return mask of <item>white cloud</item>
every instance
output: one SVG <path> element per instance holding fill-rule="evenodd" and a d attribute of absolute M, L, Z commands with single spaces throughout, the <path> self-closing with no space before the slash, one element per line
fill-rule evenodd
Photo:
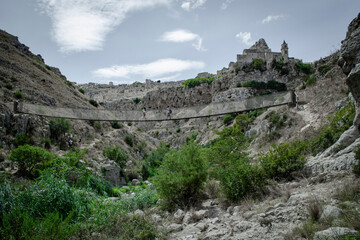
<path fill-rule="evenodd" d="M 106 36 L 110 32 L 125 19 L 128 13 L 156 6 L 166 5 L 173 1 L 171 0 L 98 0 L 37 0 L 42 11 L 48 15 L 52 21 L 52 36 L 60 48 L 61 52 L 77 52 L 102 49 Z"/>
<path fill-rule="evenodd" d="M 285 16 L 281 14 L 279 15 L 270 15 L 265 18 L 262 20 L 262 24 L 268 23 L 272 21 L 280 19 L 284 17 Z"/>
<path fill-rule="evenodd" d="M 222 10 L 226 10 L 229 5 L 234 1 L 232 0 L 225 0 L 222 4 L 221 8 Z"/>
<path fill-rule="evenodd" d="M 205 63 L 198 61 L 183 60 L 168 58 L 170 59 L 162 59 L 149 63 L 145 64 L 129 65 L 116 65 L 111 67 L 98 69 L 92 72 L 94 76 L 101 78 L 128 78 L 134 75 L 140 75 L 144 78 L 149 78 L 164 79 L 168 80 L 176 77 L 179 75 L 174 75 L 186 70 L 201 69 L 205 67 Z M 174 76 L 167 76 L 171 74 Z"/>
<path fill-rule="evenodd" d="M 203 48 L 202 43 L 203 39 L 197 34 L 191 32 L 187 30 L 184 30 L 181 29 L 172 31 L 168 32 L 165 32 L 159 39 L 159 41 L 170 42 L 195 42 L 191 45 L 193 46 L 199 51 L 205 51 L 207 50 Z"/>
<path fill-rule="evenodd" d="M 249 32 L 241 32 L 237 34 L 236 33 L 236 37 L 241 39 L 244 44 L 249 46 L 253 44 L 254 42 L 251 37 L 251 33 Z"/>
<path fill-rule="evenodd" d="M 183 1 L 181 5 L 182 8 L 187 11 L 193 10 L 199 8 L 204 5 L 207 1 L 208 0 L 185 0 L 187 1 Z"/>

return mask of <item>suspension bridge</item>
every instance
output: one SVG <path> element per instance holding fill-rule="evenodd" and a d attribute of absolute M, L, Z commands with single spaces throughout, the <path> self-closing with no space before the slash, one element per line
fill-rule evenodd
<path fill-rule="evenodd" d="M 10 109 L 14 109 L 14 112 L 24 114 L 29 114 L 48 117 L 81 120 L 108 121 L 129 122 L 145 122 L 158 121 L 181 120 L 225 115 L 226 114 L 246 112 L 258 109 L 266 108 L 290 104 L 294 104 L 297 102 L 295 93 L 293 91 L 289 91 L 254 97 L 237 101 L 229 101 L 218 103 L 211 103 L 207 105 L 203 105 L 180 108 L 173 108 L 169 118 L 166 113 L 166 109 L 148 110 L 145 117 L 144 116 L 142 110 L 113 111 L 100 109 L 65 108 L 40 105 L 21 102 L 5 103 Z"/>

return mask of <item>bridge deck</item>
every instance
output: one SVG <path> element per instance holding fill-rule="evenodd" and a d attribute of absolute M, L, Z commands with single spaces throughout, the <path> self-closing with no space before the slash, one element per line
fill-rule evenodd
<path fill-rule="evenodd" d="M 60 118 L 84 120 L 107 121 L 139 122 L 152 121 L 162 121 L 209 117 L 223 115 L 230 113 L 236 113 L 258 109 L 283 105 L 293 102 L 291 92 L 283 92 L 274 94 L 259 96 L 239 101 L 231 101 L 219 103 L 212 103 L 208 105 L 204 105 L 184 108 L 178 108 L 172 109 L 171 119 L 167 118 L 166 113 L 166 109 L 160 110 L 150 110 L 146 112 L 146 117 L 144 118 L 141 110 L 123 111 L 96 110 L 90 109 L 83 109 L 63 108 L 24 103 L 19 103 L 16 111 L 20 113 L 31 114 L 42 116 Z M 8 103 L 7 105 L 12 107 L 13 103 Z"/>

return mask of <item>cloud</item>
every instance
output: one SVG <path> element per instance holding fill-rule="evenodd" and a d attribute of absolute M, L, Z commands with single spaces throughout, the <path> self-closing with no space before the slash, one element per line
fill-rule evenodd
<path fill-rule="evenodd" d="M 164 5 L 167 5 L 173 1 L 171 0 L 97 0 L 37 0 L 41 10 L 51 18 L 52 22 L 52 37 L 59 46 L 61 52 L 76 52 L 100 50 L 102 49 L 106 36 L 125 19 L 128 13 L 141 10 L 152 7 Z"/>
<path fill-rule="evenodd" d="M 182 8 L 187 11 L 193 10 L 199 8 L 204 5 L 207 1 L 208 0 L 185 0 L 187 1 L 183 1 L 181 5 Z"/>
<path fill-rule="evenodd" d="M 226 0 L 222 3 L 221 10 L 226 10 L 229 5 L 234 1 L 232 0 Z"/>
<path fill-rule="evenodd" d="M 202 43 L 203 39 L 197 34 L 191 32 L 187 30 L 184 30 L 181 29 L 172 31 L 168 32 L 165 32 L 159 39 L 159 41 L 170 42 L 175 42 L 179 43 L 186 42 L 193 42 L 192 46 L 196 48 L 196 50 L 201 51 L 205 51 L 207 50 L 203 48 Z"/>
<path fill-rule="evenodd" d="M 249 32 L 241 32 L 237 34 L 236 33 L 236 37 L 241 39 L 244 44 L 249 46 L 253 44 L 254 42 L 251 37 L 251 33 Z"/>
<path fill-rule="evenodd" d="M 276 20 L 280 19 L 284 17 L 285 16 L 281 14 L 279 15 L 270 15 L 265 18 L 262 20 L 262 24 L 265 24 L 270 22 Z"/>
<path fill-rule="evenodd" d="M 96 70 L 92 72 L 95 77 L 104 78 L 129 78 L 135 75 L 140 75 L 144 78 L 149 78 L 164 79 L 168 80 L 176 77 L 179 75 L 174 75 L 186 70 L 201 69 L 205 67 L 205 63 L 198 61 L 182 60 L 170 58 L 166 59 L 162 59 L 149 63 L 145 64 L 129 65 L 117 65 L 106 68 L 101 68 Z M 174 76 L 167 76 L 171 74 Z"/>

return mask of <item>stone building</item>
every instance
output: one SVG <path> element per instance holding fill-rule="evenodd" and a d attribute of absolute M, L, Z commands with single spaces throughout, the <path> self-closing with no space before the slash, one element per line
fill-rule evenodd
<path fill-rule="evenodd" d="M 241 67 L 252 63 L 254 59 L 258 58 L 264 60 L 267 64 L 267 66 L 270 66 L 273 60 L 279 61 L 284 58 L 284 63 L 287 63 L 289 59 L 288 52 L 288 46 L 285 40 L 281 46 L 281 52 L 272 52 L 263 38 L 261 38 L 252 46 L 248 49 L 244 49 L 242 54 L 238 54 L 237 57 L 237 62 L 233 64 Z"/>

